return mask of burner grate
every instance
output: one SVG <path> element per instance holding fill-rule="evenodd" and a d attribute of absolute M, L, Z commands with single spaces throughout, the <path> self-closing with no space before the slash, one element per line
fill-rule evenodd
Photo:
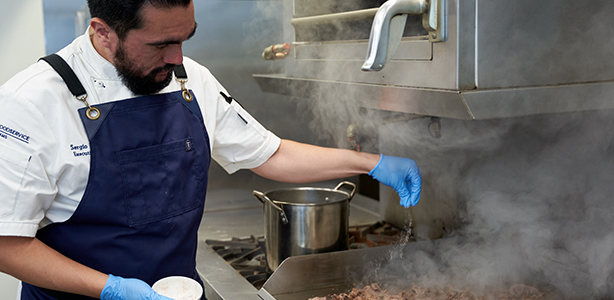
<path fill-rule="evenodd" d="M 260 289 L 269 276 L 270 278 L 271 272 L 267 271 L 265 254 L 264 237 L 256 237 L 252 235 L 248 238 L 240 238 L 234 237 L 230 240 L 206 240 L 205 242 L 212 247 L 212 249 L 228 262 L 238 273 L 251 283 L 256 289 Z"/>

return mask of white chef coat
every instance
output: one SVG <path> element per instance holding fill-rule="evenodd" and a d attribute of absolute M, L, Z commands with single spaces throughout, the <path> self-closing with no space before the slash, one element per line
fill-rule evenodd
<path fill-rule="evenodd" d="M 33 237 L 38 229 L 52 223 L 65 221 L 73 214 L 83 195 L 87 184 L 90 164 L 89 141 L 77 112 L 81 108 L 85 107 L 84 103 L 74 98 L 61 78 L 46 62 L 40 61 L 14 76 L 0 88 L 0 235 Z M 229 105 L 219 92 L 228 93 L 205 67 L 184 56 L 183 62 L 188 76 L 187 88 L 192 90 L 199 104 L 210 140 L 212 158 L 229 173 L 242 169 L 254 168 L 264 163 L 279 147 L 280 139 L 257 122 L 235 100 Z M 57 53 L 72 67 L 88 94 L 87 102 L 93 105 L 135 97 L 122 83 L 113 65 L 97 53 L 87 33 Z M 180 90 L 180 84 L 174 80 L 161 93 Z"/>

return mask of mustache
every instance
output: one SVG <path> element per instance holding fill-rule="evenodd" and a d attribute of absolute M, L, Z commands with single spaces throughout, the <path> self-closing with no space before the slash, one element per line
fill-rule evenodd
<path fill-rule="evenodd" d="M 159 67 L 156 68 L 152 70 L 150 74 L 154 76 L 159 73 L 164 72 L 168 72 L 172 70 L 177 66 L 173 64 L 166 64 L 165 66 Z"/>

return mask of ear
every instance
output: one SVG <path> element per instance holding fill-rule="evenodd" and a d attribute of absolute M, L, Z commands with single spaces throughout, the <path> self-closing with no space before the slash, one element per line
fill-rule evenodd
<path fill-rule="evenodd" d="M 100 18 L 95 17 L 90 20 L 90 25 L 94 32 L 94 39 L 96 39 L 99 45 L 104 48 L 104 52 L 112 52 L 116 44 L 118 39 L 115 31 L 111 29 L 109 25 Z"/>

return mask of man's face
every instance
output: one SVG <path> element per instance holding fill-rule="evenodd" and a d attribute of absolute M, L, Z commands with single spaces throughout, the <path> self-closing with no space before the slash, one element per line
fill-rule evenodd
<path fill-rule="evenodd" d="M 146 3 L 141 12 L 143 19 L 143 28 L 130 30 L 124 39 L 118 41 L 113 58 L 113 62 L 119 75 L 126 86 L 134 93 L 138 95 L 144 95 L 157 93 L 168 85 L 172 79 L 172 71 L 175 66 L 182 63 L 183 56 L 181 47 L 183 42 L 188 39 L 194 34 L 196 26 L 194 15 L 193 3 L 186 7 L 156 8 Z"/>

